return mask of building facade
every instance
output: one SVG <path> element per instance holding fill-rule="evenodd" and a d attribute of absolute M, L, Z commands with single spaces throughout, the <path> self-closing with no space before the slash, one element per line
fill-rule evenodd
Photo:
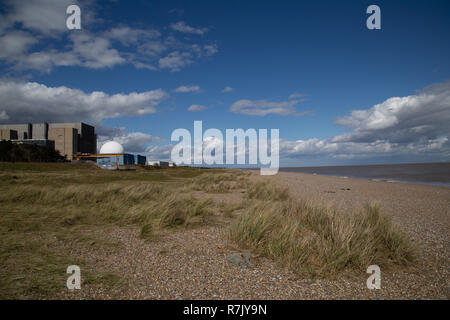
<path fill-rule="evenodd" d="M 54 141 L 55 146 L 55 150 L 57 150 L 68 159 L 72 159 L 72 156 L 79 151 L 78 140 L 78 133 L 77 129 L 71 128 L 50 128 L 48 131 L 48 139 Z"/>
<path fill-rule="evenodd" d="M 18 139 L 18 135 L 17 130 L 7 129 L 0 129 L 0 140 L 13 140 L 13 139 L 17 140 Z"/>
<path fill-rule="evenodd" d="M 84 153 L 95 154 L 97 150 L 97 138 L 94 127 L 81 122 L 73 123 L 57 123 L 15 124 L 6 124 L 0 125 L 0 140 L 9 140 L 20 143 L 35 143 L 32 141 L 39 141 L 39 144 L 54 145 L 54 148 L 69 160 L 72 160 L 74 155 L 78 153 Z"/>
<path fill-rule="evenodd" d="M 135 163 L 141 165 L 146 165 L 146 156 L 138 155 L 136 155 L 135 158 Z"/>
<path fill-rule="evenodd" d="M 101 157 L 97 158 L 97 163 L 100 165 L 117 165 L 117 161 L 120 165 L 134 165 L 135 163 L 135 156 L 132 154 L 129 154 L 125 153 L 117 157 L 115 156 L 109 156 Z"/>
<path fill-rule="evenodd" d="M 153 160 L 150 160 L 146 161 L 146 164 L 150 166 L 168 167 L 176 167 L 176 166 L 175 162 L 171 161 Z"/>
<path fill-rule="evenodd" d="M 78 144 L 77 148 L 78 152 L 83 153 L 90 153 L 95 154 L 97 151 L 97 137 L 95 133 L 95 129 L 93 126 L 80 122 L 76 123 L 48 123 L 48 130 L 66 128 L 73 129 L 77 129 L 77 140 L 78 138 L 77 144 Z"/>
<path fill-rule="evenodd" d="M 17 138 L 15 139 L 32 139 L 32 134 L 31 136 L 32 130 L 32 125 L 30 124 L 13 124 L 9 125 L 0 125 L 0 130 L 12 130 L 16 132 L 17 134 Z"/>

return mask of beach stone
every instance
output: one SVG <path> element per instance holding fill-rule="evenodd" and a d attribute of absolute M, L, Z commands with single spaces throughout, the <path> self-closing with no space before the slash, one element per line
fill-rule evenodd
<path fill-rule="evenodd" d="M 251 267 L 251 261 L 250 263 L 251 255 L 250 253 L 234 253 L 232 254 L 227 256 L 227 260 L 231 263 L 242 268 L 246 268 Z"/>

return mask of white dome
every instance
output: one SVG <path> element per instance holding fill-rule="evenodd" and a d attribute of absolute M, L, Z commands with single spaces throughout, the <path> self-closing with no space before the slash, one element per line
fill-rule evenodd
<path fill-rule="evenodd" d="M 120 154 L 124 153 L 124 149 L 123 149 L 122 145 L 114 141 L 110 141 L 108 142 L 107 142 L 102 146 L 100 150 L 100 154 Z"/>

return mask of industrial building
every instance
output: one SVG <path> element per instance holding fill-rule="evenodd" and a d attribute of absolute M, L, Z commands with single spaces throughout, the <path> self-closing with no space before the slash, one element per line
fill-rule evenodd
<path fill-rule="evenodd" d="M 1 129 L 0 132 L 0 140 L 13 140 L 13 139 L 17 140 L 18 138 L 18 134 L 16 130 L 8 129 Z"/>
<path fill-rule="evenodd" d="M 102 145 L 99 154 L 95 155 L 95 157 L 97 160 L 97 164 L 104 168 L 111 168 L 116 166 L 118 170 L 120 166 L 133 165 L 135 164 L 144 165 L 146 164 L 146 157 L 141 155 L 135 155 L 124 152 L 122 145 L 115 141 L 109 141 Z"/>
<path fill-rule="evenodd" d="M 141 165 L 146 165 L 146 157 L 141 155 L 136 155 L 125 153 L 122 154 L 118 156 L 112 155 L 111 156 L 107 155 L 97 155 L 97 163 L 101 165 L 114 164 L 118 163 L 120 165 L 132 165 L 136 164 Z"/>
<path fill-rule="evenodd" d="M 102 147 L 99 154 L 97 154 L 97 137 L 94 127 L 81 122 L 73 123 L 54 123 L 0 124 L 0 140 L 7 140 L 21 144 L 32 144 L 50 147 L 58 151 L 69 160 L 78 159 L 78 160 L 85 159 L 96 160 L 99 165 L 103 166 L 116 165 L 146 165 L 147 161 L 146 156 L 125 153 L 123 148 L 119 143 L 112 141 L 105 143 Z"/>
<path fill-rule="evenodd" d="M 97 150 L 97 138 L 94 127 L 81 122 L 73 123 L 52 123 L 4 124 L 0 125 L 0 140 L 10 140 L 17 143 L 24 143 L 48 146 L 53 147 L 69 160 L 72 160 L 76 154 L 95 154 Z"/>
<path fill-rule="evenodd" d="M 14 139 L 21 139 L 19 140 L 28 139 L 32 139 L 31 132 L 32 134 L 32 125 L 30 124 L 13 124 L 9 125 L 0 125 L 0 129 L 2 133 L 2 140 L 14 140 L 12 139 L 14 138 L 7 139 L 3 139 L 3 132 L 8 132 L 13 133 L 13 134 L 15 138 Z"/>
<path fill-rule="evenodd" d="M 136 155 L 135 158 L 135 163 L 141 165 L 146 165 L 146 156 L 138 155 Z"/>
<path fill-rule="evenodd" d="M 171 161 L 153 160 L 148 160 L 146 164 L 150 166 L 168 167 L 175 167 L 176 165 L 175 163 Z"/>
<path fill-rule="evenodd" d="M 136 163 L 135 160 L 135 155 L 126 153 L 124 153 L 119 156 L 115 156 L 111 155 L 112 156 L 105 155 L 103 156 L 99 155 L 97 159 L 97 163 L 101 165 L 114 164 L 118 163 L 120 165 L 133 165 Z"/>

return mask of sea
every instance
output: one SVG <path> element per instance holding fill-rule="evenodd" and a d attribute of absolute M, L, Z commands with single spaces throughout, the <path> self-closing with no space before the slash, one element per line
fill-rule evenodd
<path fill-rule="evenodd" d="M 450 187 L 450 161 L 443 163 L 425 163 L 403 164 L 366 165 L 340 166 L 303 167 L 283 167 L 278 170 L 282 172 L 296 172 L 332 176 L 336 176 L 344 178 L 359 178 L 373 180 L 392 182 L 400 182 L 418 184 L 433 185 Z"/>

